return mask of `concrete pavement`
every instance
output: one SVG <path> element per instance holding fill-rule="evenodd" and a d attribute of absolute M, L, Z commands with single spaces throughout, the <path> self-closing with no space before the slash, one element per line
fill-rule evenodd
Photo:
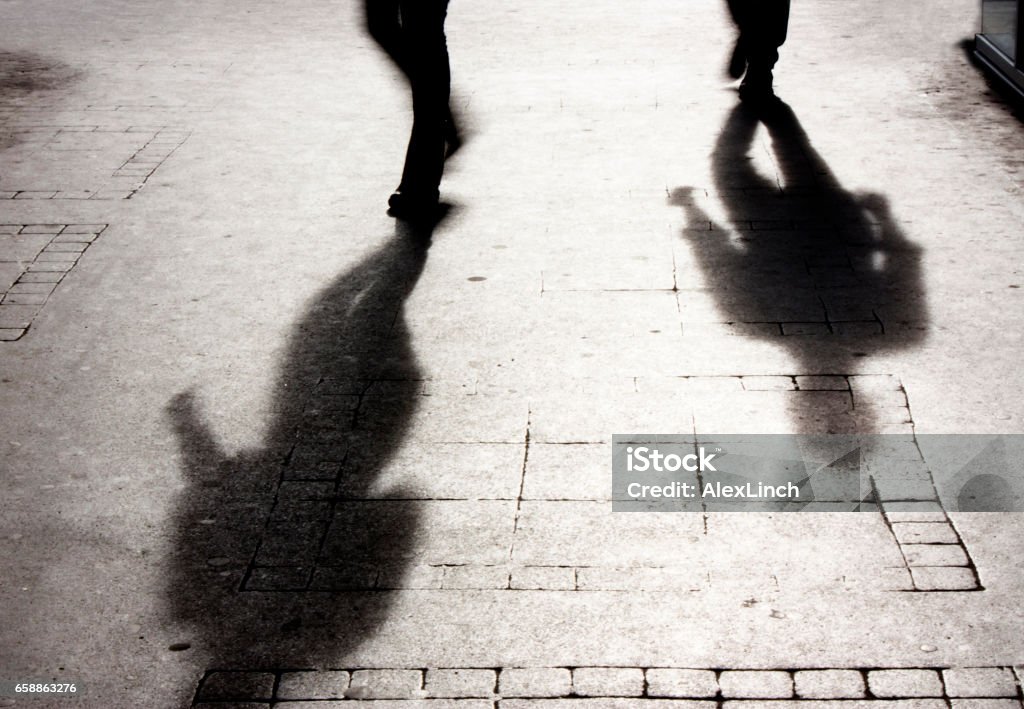
<path fill-rule="evenodd" d="M 733 31 L 719 2 L 492 6 L 453 2 L 448 23 L 455 94 L 470 140 L 448 166 L 441 195 L 454 206 L 428 240 L 383 213 L 400 168 L 410 119 L 404 87 L 361 28 L 359 8 L 328 3 L 66 3 L 12 0 L 0 9 L 0 339 L 2 459 L 0 679 L 80 682 L 78 699 L 0 698 L 0 706 L 328 706 L 361 702 L 385 706 L 745 706 L 817 700 L 914 707 L 1021 706 L 1020 514 L 612 514 L 609 446 L 612 433 L 1020 433 L 1022 124 L 989 90 L 958 44 L 978 28 L 976 3 L 796 2 L 775 84 L 787 107 L 766 121 L 741 109 L 724 71 Z"/>

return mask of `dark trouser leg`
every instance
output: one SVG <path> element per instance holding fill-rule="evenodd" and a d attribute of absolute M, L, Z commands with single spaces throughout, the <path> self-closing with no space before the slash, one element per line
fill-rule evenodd
<path fill-rule="evenodd" d="M 418 200 L 436 200 L 444 164 L 445 146 L 444 134 L 450 88 L 450 69 L 444 29 L 447 0 L 400 0 L 403 45 L 407 53 L 408 74 L 412 90 L 414 120 L 399 191 Z"/>
<path fill-rule="evenodd" d="M 402 45 L 402 24 L 400 18 L 399 0 L 365 0 L 365 18 L 367 31 L 395 64 L 407 77 L 409 73 L 405 50 Z"/>
<path fill-rule="evenodd" d="M 740 41 L 749 64 L 760 71 L 770 71 L 778 59 L 778 49 L 786 39 L 790 6 L 790 0 L 728 0 L 729 10 L 740 31 Z"/>

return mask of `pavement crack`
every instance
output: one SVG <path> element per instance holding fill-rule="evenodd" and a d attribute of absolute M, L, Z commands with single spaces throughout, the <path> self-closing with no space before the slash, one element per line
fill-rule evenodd
<path fill-rule="evenodd" d="M 528 409 L 527 416 L 526 428 L 524 436 L 524 451 L 519 488 L 516 500 L 512 537 L 509 554 L 509 562 L 513 560 L 515 548 L 515 536 L 517 532 L 521 513 L 524 489 L 530 449 L 530 430 L 532 414 L 532 410 Z"/>

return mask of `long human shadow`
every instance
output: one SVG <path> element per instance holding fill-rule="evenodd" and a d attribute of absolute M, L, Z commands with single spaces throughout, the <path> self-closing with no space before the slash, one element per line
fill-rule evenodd
<path fill-rule="evenodd" d="M 920 269 L 920 248 L 908 240 L 894 219 L 884 196 L 876 193 L 854 193 L 844 188 L 812 145 L 791 107 L 779 101 L 758 108 L 740 104 L 729 113 L 711 155 L 715 194 L 722 201 L 728 225 L 715 222 L 698 204 L 698 196 L 692 188 L 678 188 L 670 194 L 670 203 L 683 207 L 689 222 L 683 233 L 727 327 L 748 336 L 763 337 L 788 348 L 795 362 L 793 374 L 855 375 L 864 371 L 871 355 L 916 345 L 925 336 L 928 316 Z M 826 427 L 807 432 L 866 432 L 883 422 L 869 402 L 860 401 L 855 417 L 841 411 L 811 415 Z M 767 130 L 780 181 L 759 172 L 751 155 L 759 125 Z"/>
<path fill-rule="evenodd" d="M 397 222 L 395 235 L 320 292 L 294 328 L 275 380 L 269 425 L 260 448 L 228 455 L 222 449 L 193 392 L 178 394 L 166 408 L 180 447 L 184 486 L 173 505 L 173 542 L 166 595 L 168 607 L 182 638 L 209 668 L 322 668 L 372 635 L 386 616 L 393 594 L 379 592 L 381 588 L 398 588 L 419 524 L 414 507 L 393 503 L 382 516 L 380 500 L 408 497 L 401 489 L 375 490 L 375 480 L 405 436 L 417 407 L 419 370 L 403 314 L 405 301 L 423 270 L 433 228 Z M 229 687 L 218 694 L 201 698 L 232 699 Z"/>

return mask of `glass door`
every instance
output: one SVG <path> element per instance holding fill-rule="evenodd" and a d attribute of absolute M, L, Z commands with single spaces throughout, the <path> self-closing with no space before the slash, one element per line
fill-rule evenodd
<path fill-rule="evenodd" d="M 1011 61 L 1015 63 L 1017 50 L 1018 8 L 1018 0 L 982 0 L 982 34 Z"/>
<path fill-rule="evenodd" d="M 1024 96 L 1024 17 L 1020 7 L 1024 0 L 982 0 L 981 7 L 982 12 L 981 33 L 976 35 L 975 54 L 983 63 L 1012 88 Z"/>

